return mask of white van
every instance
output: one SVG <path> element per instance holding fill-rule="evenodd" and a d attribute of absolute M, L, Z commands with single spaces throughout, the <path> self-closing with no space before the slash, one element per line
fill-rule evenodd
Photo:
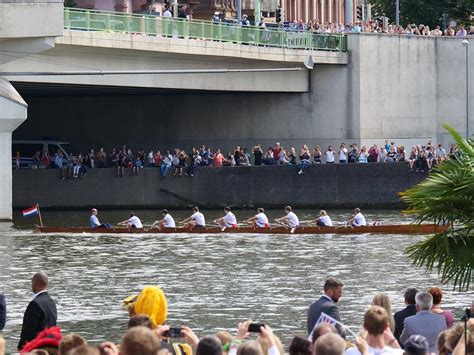
<path fill-rule="evenodd" d="M 30 168 L 33 164 L 33 158 L 34 154 L 38 151 L 42 154 L 47 150 L 52 160 L 54 156 L 58 151 L 61 151 L 66 159 L 70 152 L 72 152 L 71 146 L 69 142 L 58 141 L 50 140 L 12 140 L 12 167 L 15 168 L 16 166 L 16 158 L 18 154 L 20 158 L 20 168 Z"/>

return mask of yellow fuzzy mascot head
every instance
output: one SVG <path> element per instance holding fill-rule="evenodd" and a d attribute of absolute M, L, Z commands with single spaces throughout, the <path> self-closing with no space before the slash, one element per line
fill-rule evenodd
<path fill-rule="evenodd" d="M 157 286 L 145 286 L 141 292 L 136 296 L 130 296 L 123 300 L 124 305 L 128 307 L 130 315 L 139 314 L 143 314 L 148 315 L 154 328 L 164 323 L 167 317 L 167 300 L 162 290 Z"/>

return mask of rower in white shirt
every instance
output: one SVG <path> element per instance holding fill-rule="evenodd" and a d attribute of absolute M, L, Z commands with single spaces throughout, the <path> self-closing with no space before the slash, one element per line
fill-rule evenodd
<path fill-rule="evenodd" d="M 226 228 L 235 228 L 237 227 L 237 223 L 235 215 L 231 212 L 230 206 L 226 206 L 224 209 L 224 216 L 217 219 L 213 221 L 213 222 L 217 224 L 221 227 L 223 232 Z"/>
<path fill-rule="evenodd" d="M 157 226 L 158 226 L 158 229 L 165 228 L 174 228 L 176 227 L 175 222 L 173 218 L 169 213 L 167 209 L 163 209 L 162 212 L 163 218 L 160 220 L 156 220 L 149 229 L 149 230 Z"/>
<path fill-rule="evenodd" d="M 193 207 L 192 211 L 194 211 L 192 215 L 181 222 L 180 223 L 184 224 L 184 227 L 189 228 L 204 228 L 205 226 L 205 220 L 204 215 L 200 212 L 198 207 Z"/>
<path fill-rule="evenodd" d="M 359 207 L 354 210 L 354 215 L 347 223 L 352 226 L 355 227 L 366 226 L 366 222 L 365 218 L 362 214 Z"/>
<path fill-rule="evenodd" d="M 294 232 L 299 225 L 299 220 L 295 213 L 292 211 L 292 207 L 290 206 L 286 206 L 285 208 L 286 216 L 280 217 L 282 218 L 275 219 L 276 222 L 286 227 L 292 228 L 291 229 L 291 233 L 295 233 Z"/>
<path fill-rule="evenodd" d="M 321 210 L 319 214 L 319 217 L 313 220 L 308 221 L 307 224 L 315 224 L 318 226 L 333 226 L 331 218 L 330 218 L 325 210 Z"/>
<path fill-rule="evenodd" d="M 127 225 L 128 228 L 143 228 L 143 226 L 141 221 L 132 211 L 129 215 L 129 219 L 126 220 L 118 223 L 118 225 Z"/>
<path fill-rule="evenodd" d="M 269 222 L 263 208 L 258 208 L 258 214 L 250 218 L 243 222 L 254 225 L 253 226 L 253 227 L 260 228 L 269 228 Z"/>

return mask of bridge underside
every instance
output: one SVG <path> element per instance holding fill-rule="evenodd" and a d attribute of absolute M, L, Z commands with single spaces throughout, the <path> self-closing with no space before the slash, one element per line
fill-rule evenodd
<path fill-rule="evenodd" d="M 54 48 L 0 65 L 0 72 L 20 73 L 25 72 L 89 71 L 178 70 L 256 70 L 256 72 L 237 72 L 222 74 L 210 73 L 184 74 L 150 74 L 132 75 L 128 74 L 108 75 L 56 76 L 23 76 L 19 79 L 13 76 L 6 76 L 8 80 L 14 81 L 104 86 L 190 90 L 261 92 L 308 92 L 308 75 L 303 63 L 310 55 L 317 64 L 347 64 L 347 53 L 337 52 L 319 52 L 238 45 L 231 43 L 166 38 L 65 30 L 63 37 L 56 38 Z M 278 71 L 264 71 L 269 69 Z M 300 71 L 294 71 L 297 67 Z"/>
<path fill-rule="evenodd" d="M 314 85 L 319 92 L 318 98 L 314 98 L 314 93 L 257 93 L 177 90 L 107 86 L 97 86 L 45 83 L 13 82 L 14 86 L 29 104 L 28 120 L 14 132 L 13 139 L 40 139 L 44 137 L 56 137 L 70 142 L 77 151 L 85 152 L 92 148 L 97 149 L 103 146 L 108 150 L 126 144 L 133 149 L 143 148 L 164 150 L 179 147 L 188 149 L 193 145 L 209 145 L 214 149 L 218 147 L 229 152 L 237 145 L 249 148 L 258 143 L 268 147 L 279 141 L 286 146 L 294 146 L 298 149 L 301 144 L 328 144 L 333 142 L 342 131 L 349 136 L 350 123 L 324 119 L 325 112 L 340 110 L 337 116 L 348 117 L 345 105 L 337 105 L 338 98 L 325 95 L 322 87 L 318 88 L 317 79 L 313 78 Z M 319 75 L 329 76 L 334 65 L 319 70 Z M 316 105 L 320 108 L 313 112 L 312 105 Z"/>

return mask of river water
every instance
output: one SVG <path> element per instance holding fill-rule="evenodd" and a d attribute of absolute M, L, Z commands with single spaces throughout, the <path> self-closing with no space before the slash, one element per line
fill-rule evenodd
<path fill-rule="evenodd" d="M 94 344 L 105 339 L 118 342 L 126 326 L 127 314 L 121 307 L 121 300 L 148 284 L 161 285 L 168 299 L 168 324 L 173 326 L 188 325 L 200 336 L 220 330 L 233 330 L 238 322 L 248 317 L 271 325 L 287 346 L 293 335 L 305 333 L 307 308 L 322 293 L 322 285 L 326 276 L 335 276 L 344 282 L 344 292 L 339 304 L 342 321 L 356 331 L 362 323 L 363 314 L 376 292 L 387 292 L 391 298 L 393 310 L 403 308 L 403 291 L 407 286 L 425 289 L 430 286 L 441 286 L 436 274 L 428 274 L 411 266 L 403 251 L 405 247 L 424 238 L 420 236 L 396 235 L 189 235 L 47 235 L 33 234 L 31 229 L 37 220 L 21 218 L 17 211 L 13 223 L 0 223 L 0 292 L 4 293 L 7 301 L 8 319 L 3 335 L 7 341 L 7 350 L 14 351 L 18 340 L 23 313 L 31 297 L 31 277 L 37 270 L 46 270 L 50 276 L 50 293 L 57 302 L 59 324 L 65 332 L 79 333 Z M 43 212 L 44 223 L 48 225 L 80 226 L 88 224 L 88 212 Z M 463 307 L 471 304 L 474 293 L 456 293 L 446 286 L 443 304 L 459 317 Z M 367 211 L 367 221 L 406 223 L 411 219 L 397 211 Z M 101 222 L 115 223 L 128 217 L 126 211 L 105 211 L 98 214 Z M 139 211 L 143 224 L 150 223 L 158 216 L 154 211 Z M 335 222 L 349 218 L 350 211 L 328 211 Z M 252 215 L 253 211 L 236 211 L 237 218 L 241 220 Z M 309 219 L 315 211 L 298 211 L 301 220 Z M 221 211 L 205 211 L 208 222 L 219 215 Z M 173 213 L 178 220 L 189 215 L 185 210 Z M 283 211 L 269 211 L 269 217 L 281 216 Z"/>

